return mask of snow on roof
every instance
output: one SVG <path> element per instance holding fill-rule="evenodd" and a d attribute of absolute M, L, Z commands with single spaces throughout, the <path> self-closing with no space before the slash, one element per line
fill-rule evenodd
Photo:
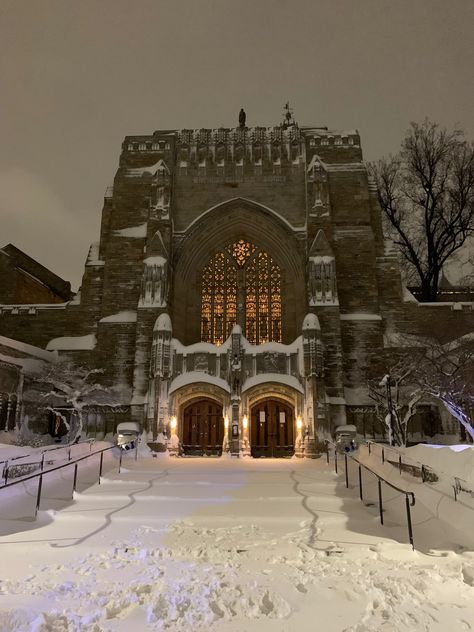
<path fill-rule="evenodd" d="M 137 321 L 137 311 L 126 310 L 125 311 L 121 311 L 117 313 L 101 318 L 99 322 L 104 323 L 127 323 L 125 322 L 131 323 Z"/>
<path fill-rule="evenodd" d="M 242 387 L 242 392 L 246 391 L 260 384 L 273 382 L 286 385 L 296 390 L 301 393 L 304 393 L 303 387 L 294 376 L 285 374 L 269 373 L 263 373 L 249 378 L 245 381 Z"/>
<path fill-rule="evenodd" d="M 230 393 L 230 388 L 227 382 L 221 378 L 210 375 L 206 373 L 195 371 L 184 373 L 175 378 L 171 383 L 169 389 L 170 394 L 187 385 L 202 382 L 211 384 L 216 386 L 229 393 Z"/>
<path fill-rule="evenodd" d="M 268 352 L 289 354 L 300 351 L 301 345 L 301 337 L 299 337 L 294 341 L 288 345 L 277 342 L 269 342 L 258 345 L 253 345 L 244 338 L 242 340 L 242 345 L 246 352 L 255 354 Z"/>
<path fill-rule="evenodd" d="M 403 286 L 402 290 L 403 292 L 403 301 L 405 302 L 409 302 L 418 303 L 417 299 L 415 297 L 410 291 L 407 287 Z"/>
<path fill-rule="evenodd" d="M 355 433 L 357 429 L 355 425 L 349 424 L 345 424 L 347 425 L 341 425 L 336 427 L 335 430 L 336 433 L 347 432 L 351 433 Z"/>
<path fill-rule="evenodd" d="M 138 238 L 145 238 L 147 233 L 147 223 L 145 223 L 138 225 L 118 230 L 113 231 L 113 235 L 121 237 Z"/>
<path fill-rule="evenodd" d="M 39 372 L 42 368 L 44 364 L 44 361 L 36 358 L 26 357 L 18 357 L 8 356 L 0 353 L 0 361 L 8 365 L 13 365 L 28 372 Z"/>
<path fill-rule="evenodd" d="M 132 176 L 140 176 L 147 173 L 154 175 L 159 171 L 165 171 L 169 174 L 169 169 L 161 158 L 157 162 L 152 165 L 143 167 L 131 168 L 127 170 L 127 175 Z"/>
<path fill-rule="evenodd" d="M 70 337 L 60 337 L 50 340 L 46 348 L 48 351 L 59 350 L 92 350 L 95 348 L 97 341 L 95 334 L 87 334 L 89 335 Z"/>
<path fill-rule="evenodd" d="M 308 313 L 305 317 L 303 321 L 302 329 L 305 330 L 320 330 L 320 326 L 318 316 L 312 313 Z"/>
<path fill-rule="evenodd" d="M 172 325 L 170 317 L 167 313 L 161 313 L 156 320 L 153 331 L 172 331 Z"/>
<path fill-rule="evenodd" d="M 380 315 L 372 313 L 348 313 L 344 314 L 340 314 L 340 320 L 363 321 L 380 321 L 383 319 Z"/>
<path fill-rule="evenodd" d="M 172 339 L 172 345 L 176 352 L 184 354 L 197 353 L 208 353 L 217 354 L 226 353 L 231 346 L 231 338 L 229 337 L 223 344 L 218 346 L 211 343 L 203 342 L 195 343 L 188 346 L 184 345 L 177 339 Z"/>
<path fill-rule="evenodd" d="M 154 265 L 163 266 L 166 262 L 167 260 L 163 257 L 156 255 L 158 256 L 151 256 L 144 259 L 144 263 L 149 266 Z"/>
<path fill-rule="evenodd" d="M 11 348 L 24 353 L 31 356 L 34 356 L 47 361 L 55 361 L 55 355 L 48 351 L 26 343 L 12 339 L 0 335 L 0 345 Z"/>

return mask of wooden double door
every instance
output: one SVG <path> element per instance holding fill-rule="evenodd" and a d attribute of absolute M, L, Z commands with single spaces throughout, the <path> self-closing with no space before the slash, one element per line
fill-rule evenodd
<path fill-rule="evenodd" d="M 280 400 L 270 398 L 261 401 L 251 408 L 251 423 L 250 427 L 251 451 L 252 456 L 257 457 L 288 457 L 293 455 L 294 451 L 294 411 L 292 407 Z"/>
<path fill-rule="evenodd" d="M 220 456 L 222 452 L 222 447 L 224 436 L 224 422 L 222 414 L 222 406 L 210 399 L 201 399 L 190 404 L 184 409 L 183 416 L 183 423 L 182 444 L 184 453 L 188 455 L 195 455 Z"/>

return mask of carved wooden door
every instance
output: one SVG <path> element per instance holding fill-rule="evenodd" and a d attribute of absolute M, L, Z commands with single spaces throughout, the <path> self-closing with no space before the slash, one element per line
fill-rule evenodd
<path fill-rule="evenodd" d="M 282 457 L 291 456 L 294 451 L 294 411 L 290 406 L 278 399 L 266 399 L 255 405 L 251 410 L 251 452 L 253 457 Z"/>
<path fill-rule="evenodd" d="M 189 405 L 184 409 L 183 418 L 183 430 L 182 443 L 185 454 L 204 455 L 220 455 L 222 451 L 222 446 L 224 435 L 224 424 L 222 414 L 222 406 L 211 400 L 203 399 Z"/>

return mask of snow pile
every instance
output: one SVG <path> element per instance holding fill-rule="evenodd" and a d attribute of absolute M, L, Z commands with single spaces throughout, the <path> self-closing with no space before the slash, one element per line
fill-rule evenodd
<path fill-rule="evenodd" d="M 88 335 L 69 337 L 61 337 L 50 340 L 46 348 L 48 351 L 83 350 L 92 350 L 95 348 L 97 341 L 95 334 L 88 334 Z"/>
<path fill-rule="evenodd" d="M 147 230 L 147 222 L 139 225 L 113 231 L 114 236 L 133 238 L 145 238 Z"/>
<path fill-rule="evenodd" d="M 430 467 L 438 474 L 454 477 L 458 477 L 471 484 L 474 490 L 474 446 L 470 445 L 455 445 L 449 446 L 426 444 L 420 444 L 404 450 L 405 454 L 411 458 Z"/>
<path fill-rule="evenodd" d="M 125 310 L 120 312 L 101 318 L 99 322 L 104 323 L 132 323 L 137 321 L 137 315 L 136 311 L 129 310 Z"/>

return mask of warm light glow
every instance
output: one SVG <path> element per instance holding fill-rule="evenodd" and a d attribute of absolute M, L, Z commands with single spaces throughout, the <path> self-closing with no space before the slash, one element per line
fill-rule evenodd
<path fill-rule="evenodd" d="M 229 424 L 229 419 L 227 415 L 224 419 L 224 427 L 227 431 Z"/>
<path fill-rule="evenodd" d="M 173 416 L 170 421 L 170 426 L 172 430 L 175 430 L 177 426 L 177 420 L 175 416 Z"/>
<path fill-rule="evenodd" d="M 298 430 L 300 430 L 302 429 L 303 423 L 301 417 L 298 417 L 296 421 L 296 426 Z"/>
<path fill-rule="evenodd" d="M 248 419 L 246 415 L 243 418 L 243 428 L 245 431 L 248 427 Z"/>
<path fill-rule="evenodd" d="M 249 342 L 253 344 L 261 344 L 271 341 L 282 342 L 281 323 L 281 273 L 280 268 L 268 253 L 260 249 L 255 245 L 242 239 L 234 243 L 227 245 L 225 249 L 215 254 L 203 269 L 201 280 L 202 287 L 201 296 L 201 341 L 221 345 L 231 333 L 233 327 L 237 322 L 237 297 L 241 296 L 239 309 L 243 309 L 245 318 L 244 333 Z M 241 276 L 240 271 L 245 271 L 245 277 Z"/>

